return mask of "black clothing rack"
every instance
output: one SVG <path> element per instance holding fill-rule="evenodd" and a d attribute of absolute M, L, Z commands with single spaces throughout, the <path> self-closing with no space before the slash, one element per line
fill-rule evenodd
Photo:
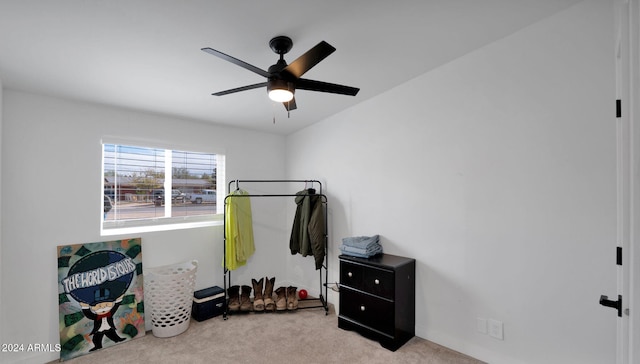
<path fill-rule="evenodd" d="M 227 268 L 226 253 L 226 211 L 227 201 L 229 198 L 244 197 L 297 197 L 301 195 L 294 194 L 257 194 L 231 195 L 232 185 L 235 184 L 235 190 L 240 189 L 240 183 L 302 183 L 309 184 L 313 187 L 315 183 L 319 185 L 319 191 L 313 195 L 321 197 L 321 201 L 324 205 L 324 218 L 325 222 L 324 231 L 324 251 L 325 249 L 324 261 L 319 271 L 320 280 L 319 285 L 320 285 L 319 298 L 304 299 L 306 301 L 318 301 L 317 305 L 305 305 L 297 309 L 318 308 L 324 308 L 326 316 L 328 314 L 329 308 L 326 300 L 328 293 L 328 284 L 325 283 L 328 281 L 328 234 L 327 197 L 323 194 L 321 181 L 316 180 L 233 180 L 229 182 L 228 193 L 224 200 L 223 238 L 223 243 L 224 249 L 223 253 L 224 261 L 223 265 L 224 275 L 224 291 L 226 296 L 228 286 L 231 287 L 231 271 Z M 227 320 L 228 310 L 227 299 L 225 299 L 223 315 L 224 320 Z"/>

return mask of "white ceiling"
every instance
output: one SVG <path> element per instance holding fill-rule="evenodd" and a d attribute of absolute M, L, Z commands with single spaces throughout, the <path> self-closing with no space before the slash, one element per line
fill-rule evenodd
<path fill-rule="evenodd" d="M 41 93 L 275 133 L 288 134 L 352 106 L 570 6 L 580 0 L 373 0 L 180 0 L 0 0 L 0 79 L 5 88 Z M 324 39 L 338 50 L 304 75 L 305 78 L 360 87 L 360 93 L 355 97 L 298 90 L 296 97 L 298 109 L 291 112 L 289 119 L 284 107 L 269 100 L 263 88 L 220 97 L 210 95 L 214 92 L 265 81 L 261 76 L 201 51 L 204 46 L 214 48 L 265 70 L 279 58 L 268 46 L 269 39 L 279 34 L 293 38 L 293 48 L 284 58 L 290 62 Z"/>

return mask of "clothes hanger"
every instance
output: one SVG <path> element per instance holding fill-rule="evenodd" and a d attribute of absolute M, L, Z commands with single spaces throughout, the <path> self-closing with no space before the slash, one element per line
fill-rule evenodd
<path fill-rule="evenodd" d="M 305 181 L 305 190 L 306 190 L 308 194 L 315 194 L 316 192 L 316 191 L 313 187 L 313 182 L 311 182 L 311 186 L 309 189 L 307 186 L 307 182 L 309 181 Z"/>

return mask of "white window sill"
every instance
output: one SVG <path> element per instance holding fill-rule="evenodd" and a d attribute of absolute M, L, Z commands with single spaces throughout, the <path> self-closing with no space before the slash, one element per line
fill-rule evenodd
<path fill-rule="evenodd" d="M 170 231 L 175 230 L 198 228 L 216 226 L 223 226 L 222 215 L 220 214 L 206 220 L 194 221 L 186 221 L 182 219 L 155 219 L 151 225 L 148 220 L 144 221 L 144 225 L 140 224 L 143 222 L 134 220 L 129 221 L 110 223 L 111 222 L 104 223 L 101 227 L 101 236 L 109 236 L 129 234 L 134 234 L 150 232 Z"/>

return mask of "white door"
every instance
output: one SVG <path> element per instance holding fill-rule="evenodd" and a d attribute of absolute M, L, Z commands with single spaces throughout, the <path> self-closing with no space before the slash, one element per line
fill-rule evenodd
<path fill-rule="evenodd" d="M 629 258 L 623 263 L 623 286 L 628 294 L 627 304 L 623 304 L 623 331 L 617 340 L 623 342 L 621 346 L 624 352 L 619 355 L 622 359 L 622 363 L 640 363 L 640 276 L 640 215 L 640 0 L 626 0 L 626 10 L 623 6 L 623 12 L 627 17 L 627 24 L 626 28 L 628 51 L 628 72 L 626 80 L 628 84 L 629 142 L 629 158 L 628 162 L 629 178 L 629 222 L 628 229 L 629 245 L 624 256 Z"/>
<path fill-rule="evenodd" d="M 617 341 L 616 364 L 631 364 L 640 363 L 640 288 L 640 279 L 634 278 L 640 271 L 640 164 L 640 103 L 638 99 L 640 95 L 640 0 L 615 0 L 616 45 L 615 49 L 616 69 L 616 115 L 617 149 L 617 246 L 615 262 L 617 266 L 617 291 L 614 297 L 601 296 L 601 304 L 614 308 L 611 319 L 617 319 Z"/>

